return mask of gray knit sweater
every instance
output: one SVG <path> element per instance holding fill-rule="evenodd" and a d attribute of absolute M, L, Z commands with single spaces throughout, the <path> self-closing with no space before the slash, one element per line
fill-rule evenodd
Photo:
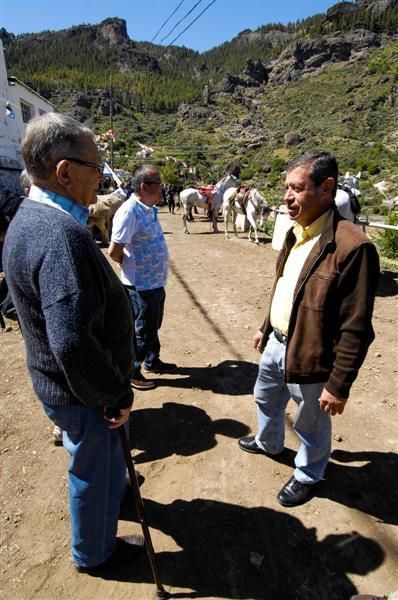
<path fill-rule="evenodd" d="M 26 348 L 28 366 L 35 392 L 41 401 L 55 405 L 82 404 L 125 408 L 132 404 L 133 397 L 130 382 L 134 359 L 132 310 L 126 293 L 117 276 L 93 240 L 88 230 L 69 214 L 47 205 L 25 199 L 7 232 L 3 256 L 4 270 L 20 321 Z"/>

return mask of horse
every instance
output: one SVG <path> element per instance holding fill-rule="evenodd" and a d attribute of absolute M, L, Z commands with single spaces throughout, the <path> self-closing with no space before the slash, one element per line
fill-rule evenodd
<path fill-rule="evenodd" d="M 259 191 L 256 188 L 252 187 L 247 190 L 243 189 L 241 190 L 229 189 L 224 192 L 223 201 L 224 227 L 225 235 L 225 239 L 229 239 L 228 230 L 228 225 L 231 215 L 233 224 L 235 236 L 237 237 L 236 224 L 236 218 L 238 214 L 246 214 L 248 220 L 250 224 L 248 240 L 252 242 L 252 231 L 254 231 L 255 237 L 255 243 L 259 244 L 257 221 L 258 216 L 263 220 L 265 216 L 269 211 L 268 203 Z"/>
<path fill-rule="evenodd" d="M 205 209 L 209 209 L 209 204 L 208 199 L 195 188 L 187 188 L 179 193 L 180 204 L 183 208 L 183 225 L 185 234 L 189 234 L 187 227 L 187 221 L 190 211 L 194 206 Z M 223 195 L 226 190 L 231 187 L 238 187 L 240 184 L 239 180 L 233 175 L 227 175 L 214 186 L 214 190 L 211 201 L 211 208 L 213 212 L 213 217 L 212 221 L 214 233 L 218 233 L 217 220 L 218 213 L 223 203 Z"/>
<path fill-rule="evenodd" d="M 358 188 L 359 180 L 361 176 L 361 171 L 355 177 L 347 171 L 342 179 L 336 192 L 335 201 L 338 211 L 345 219 L 355 222 L 356 216 L 360 211 L 360 207 L 358 198 L 361 194 Z"/>
<path fill-rule="evenodd" d="M 97 195 L 97 203 L 89 205 L 89 215 L 87 223 L 88 227 L 91 231 L 95 225 L 100 232 L 103 241 L 107 246 L 109 243 L 109 235 L 111 228 L 111 222 L 114 215 L 117 210 L 125 200 L 126 196 L 124 192 L 120 187 L 114 193 L 105 195 Z"/>

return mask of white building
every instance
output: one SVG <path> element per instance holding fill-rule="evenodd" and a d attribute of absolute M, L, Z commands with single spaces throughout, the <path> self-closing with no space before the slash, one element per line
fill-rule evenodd
<path fill-rule="evenodd" d="M 6 66 L 2 41 L 0 40 L 0 158 L 0 195 L 6 190 L 19 191 L 19 175 L 24 166 L 20 147 L 21 139 L 28 121 L 33 117 L 44 113 L 53 111 L 53 105 L 33 90 L 14 77 L 8 76 Z"/>

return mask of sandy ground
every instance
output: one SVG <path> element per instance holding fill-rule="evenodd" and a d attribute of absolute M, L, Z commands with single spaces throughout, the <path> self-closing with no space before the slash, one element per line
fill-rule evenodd
<path fill-rule="evenodd" d="M 165 321 L 161 333 L 163 359 L 178 362 L 177 374 L 157 377 L 158 387 L 154 392 L 137 392 L 132 417 L 133 457 L 146 480 L 141 490 L 164 585 L 177 598 L 210 598 L 278 600 L 347 600 L 355 592 L 384 594 L 398 589 L 397 328 L 397 273 L 383 272 L 374 317 L 376 337 L 343 416 L 334 417 L 334 452 L 317 497 L 303 506 L 285 510 L 276 502 L 276 494 L 290 476 L 298 441 L 292 429 L 295 408 L 290 402 L 286 419 L 286 451 L 279 461 L 239 451 L 236 439 L 256 430 L 256 418 L 252 395 L 259 355 L 251 346 L 251 337 L 262 320 L 272 281 L 276 255 L 268 238 L 258 247 L 242 238 L 225 241 L 222 234 L 210 234 L 209 224 L 200 218 L 190 225 L 191 236 L 183 235 L 180 217 L 162 209 L 160 213 L 172 257 Z M 23 342 L 17 327 L 0 335 L 1 357 L 1 521 L 0 600 L 144 600 L 155 596 L 146 556 L 133 565 L 97 578 L 77 574 L 70 562 L 66 470 L 68 458 L 64 450 L 51 444 L 51 426 L 36 400 L 25 368 Z M 120 534 L 139 532 L 138 523 L 120 520 Z"/>

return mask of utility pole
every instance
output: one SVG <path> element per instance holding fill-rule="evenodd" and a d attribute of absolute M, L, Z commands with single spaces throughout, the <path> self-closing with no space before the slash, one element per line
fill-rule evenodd
<path fill-rule="evenodd" d="M 114 169 L 114 149 L 113 128 L 113 105 L 112 84 L 112 74 L 110 74 L 109 85 L 110 108 L 110 130 L 111 134 L 110 136 L 111 158 L 111 166 L 112 172 Z"/>

